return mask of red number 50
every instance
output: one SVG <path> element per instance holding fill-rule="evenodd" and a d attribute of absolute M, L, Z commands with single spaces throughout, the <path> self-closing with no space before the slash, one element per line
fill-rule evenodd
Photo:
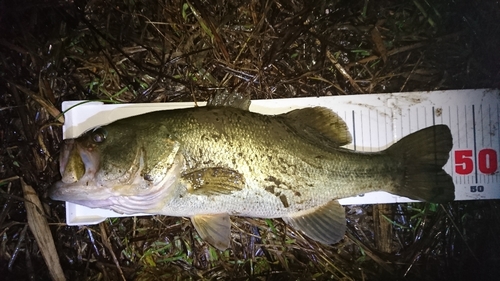
<path fill-rule="evenodd" d="M 478 168 L 481 173 L 488 174 L 492 174 L 496 172 L 498 167 L 498 160 L 496 151 L 488 148 L 489 149 L 483 149 L 479 151 L 477 159 L 478 163 Z M 466 175 L 472 173 L 474 168 L 473 154 L 473 150 L 455 150 L 455 173 L 462 175 Z"/>

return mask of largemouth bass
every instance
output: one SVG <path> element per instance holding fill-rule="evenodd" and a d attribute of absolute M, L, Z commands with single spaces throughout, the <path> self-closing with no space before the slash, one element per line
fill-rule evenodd
<path fill-rule="evenodd" d="M 50 189 L 50 198 L 92 207 L 104 208 L 127 214 L 142 213 L 189 217 L 201 237 L 219 249 L 228 249 L 230 240 L 230 215 L 263 218 L 281 218 L 288 224 L 316 241 L 326 244 L 336 243 L 343 238 L 346 227 L 344 208 L 338 203 L 338 199 L 380 190 L 415 199 L 436 203 L 454 200 L 454 185 L 452 179 L 442 168 L 448 160 L 453 138 L 447 125 L 432 126 L 408 135 L 384 151 L 364 153 L 340 147 L 351 142 L 351 136 L 344 121 L 329 109 L 320 107 L 299 109 L 284 114 L 272 116 L 248 112 L 248 102 L 215 102 L 203 107 L 153 112 L 120 120 L 88 131 L 78 138 L 66 141 L 60 158 L 61 180 Z"/>

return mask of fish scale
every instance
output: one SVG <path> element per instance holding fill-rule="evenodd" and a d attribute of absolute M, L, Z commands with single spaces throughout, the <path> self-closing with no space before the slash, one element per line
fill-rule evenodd
<path fill-rule="evenodd" d="M 268 116 L 260 116 L 245 112 L 246 117 L 241 112 L 231 109 L 219 109 L 196 110 L 189 112 L 189 118 L 174 116 L 164 117 L 173 135 L 182 142 L 181 146 L 189 159 L 187 163 L 189 169 L 197 169 L 208 168 L 212 166 L 223 166 L 242 173 L 245 178 L 252 178 L 254 183 L 252 188 L 259 189 L 271 186 L 274 182 L 266 179 L 273 176 L 282 186 L 274 184 L 275 194 L 267 194 L 279 197 L 284 191 L 291 208 L 286 211 L 281 205 L 280 212 L 272 217 L 281 217 L 283 214 L 310 208 L 331 199 L 342 198 L 381 189 L 379 186 L 373 186 L 372 181 L 384 182 L 388 190 L 394 185 L 390 173 L 397 172 L 395 167 L 385 170 L 380 169 L 382 163 L 394 163 L 391 159 L 379 153 L 367 154 L 354 153 L 343 149 L 338 149 L 332 154 L 319 149 L 312 144 L 302 143 L 298 136 L 286 132 L 285 126 Z M 214 118 L 204 118 L 215 112 L 221 118 L 232 120 L 236 119 L 234 115 L 241 114 L 242 119 L 249 122 L 227 123 L 220 127 L 210 125 Z M 258 214 L 248 213 L 243 215 L 260 217 L 263 213 L 259 209 Z M 372 160 L 366 167 L 359 163 L 365 163 L 367 158 L 380 158 Z M 239 152 L 246 157 L 237 157 L 236 166 L 232 160 Z M 303 196 L 294 196 L 293 191 L 298 188 Z M 268 124 L 273 127 L 275 131 L 268 131 L 264 124 Z M 238 136 L 253 134 L 251 139 Z M 312 202 L 299 205 L 295 208 L 297 202 Z M 208 137 L 215 132 L 218 137 Z M 232 212 L 243 214 L 239 209 Z M 322 158 L 311 157 L 311 155 L 322 156 Z M 329 198 L 324 200 L 319 200 L 314 198 Z M 198 139 L 202 141 L 185 141 Z"/>

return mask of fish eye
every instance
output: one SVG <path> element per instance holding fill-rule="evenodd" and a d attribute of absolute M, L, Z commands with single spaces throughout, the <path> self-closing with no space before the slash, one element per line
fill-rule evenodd
<path fill-rule="evenodd" d="M 105 130 L 101 128 L 96 128 L 92 133 L 91 137 L 93 142 L 96 143 L 101 143 L 105 141 L 107 134 L 106 130 Z"/>

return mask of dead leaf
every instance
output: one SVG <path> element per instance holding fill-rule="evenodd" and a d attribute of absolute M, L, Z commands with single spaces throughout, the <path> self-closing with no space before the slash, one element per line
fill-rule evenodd
<path fill-rule="evenodd" d="M 386 48 L 380 32 L 379 31 L 377 26 L 376 26 L 370 31 L 372 42 L 373 40 L 375 50 L 381 57 L 384 62 L 385 63 L 387 59 L 387 50 Z"/>
<path fill-rule="evenodd" d="M 21 183 L 25 200 L 25 205 L 27 213 L 28 224 L 37 242 L 48 269 L 53 280 L 66 280 L 65 278 L 55 246 L 53 238 L 45 216 L 40 212 L 43 212 L 43 207 L 34 189 L 29 185 L 27 185 L 21 178 Z"/>

